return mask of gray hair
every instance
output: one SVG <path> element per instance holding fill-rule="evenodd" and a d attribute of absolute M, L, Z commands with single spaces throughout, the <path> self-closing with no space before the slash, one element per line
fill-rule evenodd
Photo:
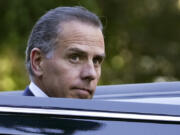
<path fill-rule="evenodd" d="M 31 50 L 34 48 L 39 48 L 46 56 L 51 52 L 53 51 L 56 46 L 57 40 L 57 35 L 58 37 L 60 33 L 57 32 L 61 31 L 59 27 L 62 22 L 66 22 L 74 20 L 76 21 L 80 21 L 100 28 L 102 32 L 103 27 L 101 22 L 99 18 L 93 13 L 82 7 L 76 6 L 78 7 L 60 7 L 53 9 L 49 11 L 44 15 L 40 18 L 34 26 L 31 33 L 29 38 L 28 43 L 26 50 L 26 66 L 30 76 L 34 75 L 33 71 L 31 67 L 30 56 Z"/>

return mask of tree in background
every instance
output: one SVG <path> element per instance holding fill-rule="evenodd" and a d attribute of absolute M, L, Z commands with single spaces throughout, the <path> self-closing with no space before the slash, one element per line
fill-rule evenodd
<path fill-rule="evenodd" d="M 100 17 L 104 25 L 104 32 L 107 56 L 103 66 L 100 84 L 142 83 L 146 82 L 163 81 L 175 81 L 180 79 L 180 70 L 179 72 L 180 63 L 178 62 L 180 55 L 180 0 L 158 0 L 154 1 L 150 0 L 141 0 L 137 1 L 133 0 L 113 0 L 109 1 L 99 0 L 40 0 L 33 0 L 29 1 L 25 0 L 0 0 L 0 18 L 1 16 L 0 26 L 0 90 L 7 90 L 24 89 L 29 83 L 24 63 L 26 43 L 29 35 L 34 24 L 38 19 L 41 16 L 47 11 L 58 6 L 83 6 L 95 13 Z"/>

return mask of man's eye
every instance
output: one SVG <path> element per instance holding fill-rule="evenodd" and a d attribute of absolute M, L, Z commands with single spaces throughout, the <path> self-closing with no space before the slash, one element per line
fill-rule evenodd
<path fill-rule="evenodd" d="M 70 61 L 74 63 L 76 63 L 80 61 L 80 57 L 77 55 L 74 55 L 70 56 Z"/>
<path fill-rule="evenodd" d="M 94 58 L 93 61 L 94 65 L 97 66 L 101 65 L 102 61 L 102 59 L 100 58 Z"/>

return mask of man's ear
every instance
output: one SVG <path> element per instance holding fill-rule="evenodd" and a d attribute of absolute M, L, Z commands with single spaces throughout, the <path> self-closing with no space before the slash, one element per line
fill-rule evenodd
<path fill-rule="evenodd" d="M 31 67 L 33 71 L 33 73 L 36 74 L 34 75 L 39 77 L 42 76 L 43 72 L 42 64 L 43 62 L 43 56 L 42 51 L 38 48 L 34 48 L 31 50 L 30 59 L 31 63 Z"/>

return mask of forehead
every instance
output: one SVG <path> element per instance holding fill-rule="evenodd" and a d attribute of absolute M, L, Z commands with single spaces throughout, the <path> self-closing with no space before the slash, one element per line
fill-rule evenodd
<path fill-rule="evenodd" d="M 69 21 L 71 22 L 62 23 L 60 27 L 61 27 L 60 32 L 60 34 L 58 38 L 58 47 L 62 49 L 79 48 L 85 51 L 87 50 L 97 52 L 97 51 L 100 53 L 104 53 L 104 40 L 103 35 L 101 29 L 95 26 L 89 25 L 91 24 L 75 21 Z"/>

